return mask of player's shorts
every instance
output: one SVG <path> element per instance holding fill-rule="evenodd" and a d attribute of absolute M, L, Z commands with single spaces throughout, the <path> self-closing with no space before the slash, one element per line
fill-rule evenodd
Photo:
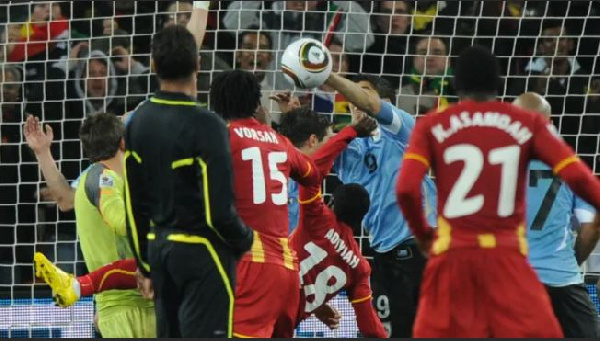
<path fill-rule="evenodd" d="M 563 334 L 553 311 L 548 294 L 524 256 L 516 250 L 499 249 L 466 249 L 450 250 L 444 254 L 430 259 L 425 272 L 415 326 L 414 337 L 425 338 L 545 338 L 561 338 Z"/>
<path fill-rule="evenodd" d="M 120 307 L 111 307 L 103 309 L 98 312 L 98 326 L 103 337 L 106 338 L 157 338 L 157 333 L 155 311 L 154 307 L 146 307 L 142 308 L 134 307 L 118 306 Z"/>
<path fill-rule="evenodd" d="M 373 302 L 379 317 L 391 338 L 411 338 L 413 334 L 413 329 L 416 315 L 419 296 L 419 291 L 425 266 L 426 260 L 413 241 L 409 241 L 398 246 L 393 250 L 383 254 L 375 253 L 372 265 L 371 283 L 373 294 Z"/>
<path fill-rule="evenodd" d="M 285 330 L 286 326 L 291 327 L 292 337 L 295 326 L 299 300 L 299 292 L 300 288 L 298 272 L 290 270 L 282 266 L 273 264 L 248 262 L 242 261 L 237 266 L 236 286 L 233 330 L 234 328 L 234 337 L 243 338 L 269 338 L 273 336 L 276 324 L 279 330 Z"/>
<path fill-rule="evenodd" d="M 598 313 L 590 298 L 587 288 L 583 284 L 579 285 L 574 285 L 563 287 L 553 287 L 545 286 L 550 296 L 554 312 L 561 326 L 566 338 L 588 338 L 595 339 L 600 338 L 599 331 L 599 322 Z"/>

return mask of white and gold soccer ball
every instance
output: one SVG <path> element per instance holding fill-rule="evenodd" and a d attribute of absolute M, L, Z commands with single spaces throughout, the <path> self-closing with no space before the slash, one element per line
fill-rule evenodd
<path fill-rule="evenodd" d="M 327 47 L 317 40 L 309 38 L 303 38 L 294 42 L 288 46 L 283 55 L 281 63 L 282 71 L 288 81 L 293 85 L 299 88 L 306 89 L 311 89 L 321 86 L 328 78 L 332 71 L 332 58 L 330 52 Z"/>

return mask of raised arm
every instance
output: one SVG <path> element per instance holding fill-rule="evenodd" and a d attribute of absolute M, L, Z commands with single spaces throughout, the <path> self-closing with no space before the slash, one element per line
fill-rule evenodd
<path fill-rule="evenodd" d="M 194 35 L 198 48 L 202 46 L 206 32 L 207 24 L 208 12 L 210 5 L 210 1 L 193 1 L 193 9 L 192 13 L 191 18 L 187 26 L 188 30 Z"/>
<path fill-rule="evenodd" d="M 53 158 L 50 148 L 54 137 L 52 128 L 47 124 L 44 132 L 38 118 L 33 116 L 29 115 L 25 124 L 24 131 L 25 138 L 29 147 L 33 150 L 37 159 L 44 178 L 46 182 L 51 195 L 56 201 L 59 208 L 62 212 L 71 211 L 74 207 L 74 190 L 69 185 L 66 179 L 57 167 L 56 162 Z"/>
<path fill-rule="evenodd" d="M 323 176 L 327 175 L 331 170 L 335 161 L 341 152 L 342 153 L 353 140 L 358 137 L 368 137 L 374 132 L 377 127 L 377 125 L 373 119 L 369 117 L 363 117 L 360 121 L 344 129 L 335 136 L 329 139 L 312 157 L 318 169 Z"/>
<path fill-rule="evenodd" d="M 361 110 L 366 112 L 376 117 L 381 111 L 381 100 L 378 95 L 362 88 L 357 84 L 337 74 L 333 74 L 327 79 L 326 83 L 344 96 L 349 102 L 354 104 Z"/>

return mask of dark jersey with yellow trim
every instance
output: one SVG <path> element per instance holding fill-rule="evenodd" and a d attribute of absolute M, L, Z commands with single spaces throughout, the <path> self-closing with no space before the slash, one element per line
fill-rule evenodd
<path fill-rule="evenodd" d="M 146 247 L 147 237 L 151 228 L 158 229 L 167 228 L 187 234 L 210 237 L 224 241 L 238 253 L 248 251 L 252 243 L 252 231 L 241 222 L 234 207 L 231 161 L 228 132 L 224 121 L 214 113 L 202 109 L 188 96 L 180 93 L 158 92 L 155 96 L 137 109 L 126 129 L 126 200 L 129 228 L 138 261 L 143 271 L 149 272 Z"/>

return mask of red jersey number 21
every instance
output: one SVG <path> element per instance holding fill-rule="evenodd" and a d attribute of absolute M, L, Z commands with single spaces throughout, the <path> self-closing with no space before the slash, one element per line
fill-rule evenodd
<path fill-rule="evenodd" d="M 261 151 L 259 147 L 252 147 L 242 150 L 242 159 L 245 161 L 252 161 L 253 187 L 253 204 L 257 205 L 264 204 L 267 200 L 266 196 L 267 192 L 266 171 L 263 162 Z M 271 152 L 267 154 L 268 162 L 268 172 L 270 181 L 275 181 L 281 183 L 282 189 L 281 193 L 272 193 L 271 198 L 273 204 L 280 206 L 288 203 L 288 181 L 286 176 L 278 169 L 278 165 L 287 162 L 288 156 L 286 152 Z"/>
<path fill-rule="evenodd" d="M 475 183 L 480 177 L 485 165 L 485 156 L 481 149 L 473 145 L 465 144 L 448 148 L 444 154 L 444 160 L 447 165 L 460 161 L 464 163 L 464 167 L 459 178 L 450 193 L 444 209 L 444 216 L 451 219 L 476 214 L 483 208 L 486 197 L 482 194 L 475 195 L 469 198 L 466 197 L 472 190 Z M 487 161 L 491 166 L 502 166 L 500 185 L 497 215 L 505 218 L 514 214 L 520 155 L 520 149 L 517 145 L 491 150 L 487 156 Z"/>

